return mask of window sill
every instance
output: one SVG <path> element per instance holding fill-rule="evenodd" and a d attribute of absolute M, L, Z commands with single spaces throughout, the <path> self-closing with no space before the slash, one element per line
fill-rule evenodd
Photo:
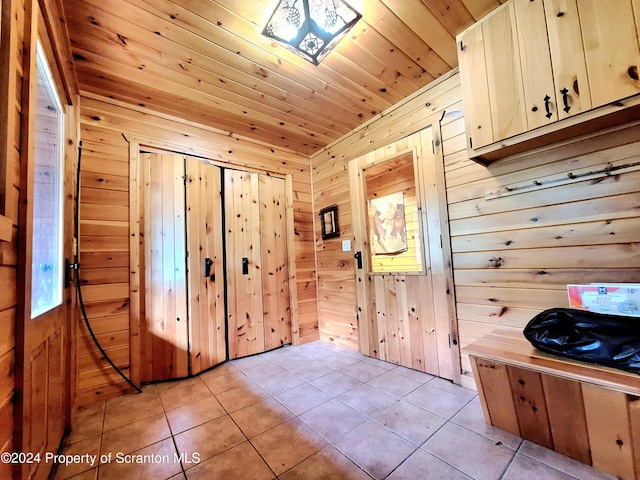
<path fill-rule="evenodd" d="M 13 224 L 12 220 L 10 218 L 0 215 L 0 241 L 10 242 L 12 238 Z"/>

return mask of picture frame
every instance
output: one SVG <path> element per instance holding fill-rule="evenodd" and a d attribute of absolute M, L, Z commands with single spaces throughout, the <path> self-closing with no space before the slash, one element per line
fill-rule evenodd
<path fill-rule="evenodd" d="M 338 216 L 338 212 L 337 205 L 331 205 L 320 210 L 321 227 L 322 239 L 324 240 L 339 237 Z"/>

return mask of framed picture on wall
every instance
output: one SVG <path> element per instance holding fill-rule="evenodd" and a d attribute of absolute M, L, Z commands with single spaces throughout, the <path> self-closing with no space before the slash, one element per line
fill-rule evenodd
<path fill-rule="evenodd" d="M 338 219 L 337 212 L 337 205 L 331 205 L 320 210 L 321 225 L 322 237 L 323 240 L 332 238 L 339 237 Z"/>

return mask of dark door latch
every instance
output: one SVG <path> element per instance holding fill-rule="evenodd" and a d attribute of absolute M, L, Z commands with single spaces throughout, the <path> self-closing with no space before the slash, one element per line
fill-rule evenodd
<path fill-rule="evenodd" d="M 247 275 L 249 272 L 249 260 L 247 257 L 243 257 L 242 260 L 242 273 L 243 275 Z"/>
<path fill-rule="evenodd" d="M 211 269 L 214 263 L 212 259 L 208 258 L 204 258 L 204 277 L 207 278 L 211 278 L 211 280 L 213 280 L 213 276 L 211 273 Z"/>
<path fill-rule="evenodd" d="M 357 265 L 357 269 L 361 269 L 363 268 L 362 259 L 362 253 L 363 252 L 359 251 L 354 254 L 354 258 L 356 259 Z"/>

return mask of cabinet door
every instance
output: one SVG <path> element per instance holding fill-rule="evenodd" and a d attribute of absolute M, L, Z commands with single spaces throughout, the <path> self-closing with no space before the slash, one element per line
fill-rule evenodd
<path fill-rule="evenodd" d="M 544 0 L 545 9 L 554 80 L 555 84 L 559 118 L 562 119 L 591 109 L 591 100 L 585 60 L 581 29 L 576 0 Z"/>
<path fill-rule="evenodd" d="M 522 73 L 527 124 L 529 130 L 543 126 L 558 120 L 558 113 L 551 61 L 543 0 L 515 0 L 514 3 Z"/>
<path fill-rule="evenodd" d="M 464 109 L 465 126 L 467 137 L 467 144 L 469 148 L 479 148 L 493 143 L 493 136 L 491 122 L 491 117 L 483 37 L 481 24 L 477 24 L 458 37 L 459 51 L 459 63 Z"/>
<path fill-rule="evenodd" d="M 578 4 L 586 62 L 591 94 L 592 108 L 597 107 L 640 93 L 640 82 L 638 78 L 638 67 L 640 63 L 640 54 L 638 46 L 638 35 L 633 21 L 634 15 L 631 0 L 578 0 Z"/>
<path fill-rule="evenodd" d="M 499 9 L 482 23 L 485 57 L 487 68 L 487 82 L 489 94 L 493 135 L 495 142 L 527 131 L 526 116 L 524 112 L 524 96 L 520 63 L 520 56 L 515 28 L 515 17 L 513 3 L 508 3 Z"/>

